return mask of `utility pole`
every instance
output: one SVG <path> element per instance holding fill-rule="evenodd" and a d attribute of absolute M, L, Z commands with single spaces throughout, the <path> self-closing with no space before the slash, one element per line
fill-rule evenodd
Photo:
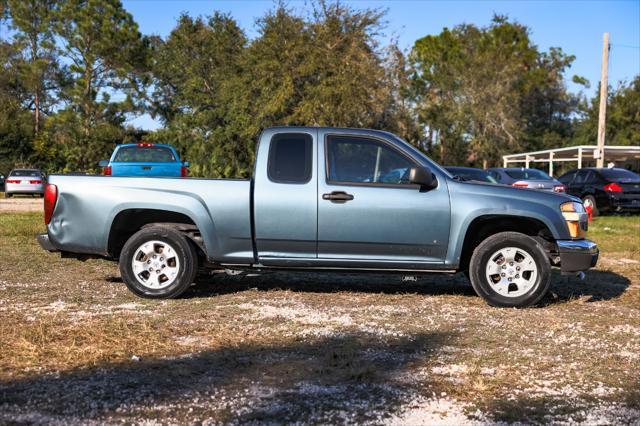
<path fill-rule="evenodd" d="M 608 66 L 609 44 L 609 33 L 604 33 L 603 40 L 602 66 L 601 71 L 600 96 L 599 114 L 597 140 L 598 150 L 597 167 L 600 168 L 604 167 L 605 128 L 606 118 L 607 95 L 608 89 Z"/>

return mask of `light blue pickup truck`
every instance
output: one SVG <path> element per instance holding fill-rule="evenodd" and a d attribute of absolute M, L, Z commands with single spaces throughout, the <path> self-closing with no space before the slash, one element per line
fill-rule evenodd
<path fill-rule="evenodd" d="M 406 274 L 466 272 L 476 292 L 493 306 L 522 307 L 537 303 L 549 290 L 552 266 L 567 274 L 579 274 L 597 264 L 598 246 L 585 238 L 588 218 L 580 201 L 567 195 L 473 182 L 460 181 L 408 143 L 390 133 L 372 130 L 306 127 L 281 127 L 264 130 L 260 138 L 253 178 L 244 180 L 79 176 L 51 175 L 45 191 L 45 220 L 48 232 L 37 237 L 43 249 L 76 258 L 101 257 L 119 261 L 120 272 L 128 288 L 139 296 L 151 298 L 177 297 L 192 284 L 200 267 L 244 271 L 289 270 L 351 272 L 391 272 Z"/>

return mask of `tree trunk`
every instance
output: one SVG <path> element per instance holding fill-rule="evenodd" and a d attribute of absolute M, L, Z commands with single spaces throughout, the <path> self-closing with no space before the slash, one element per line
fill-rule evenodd
<path fill-rule="evenodd" d="M 39 92 L 37 91 L 35 92 L 34 103 L 35 110 L 34 113 L 34 131 L 36 136 L 38 135 L 40 128 L 40 99 Z"/>

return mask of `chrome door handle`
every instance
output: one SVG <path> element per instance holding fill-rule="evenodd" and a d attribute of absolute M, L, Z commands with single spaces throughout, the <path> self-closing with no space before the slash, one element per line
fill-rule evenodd
<path fill-rule="evenodd" d="M 326 193 L 322 195 L 323 200 L 329 200 L 333 202 L 343 203 L 354 199 L 354 196 L 343 191 L 334 191 L 330 193 Z"/>

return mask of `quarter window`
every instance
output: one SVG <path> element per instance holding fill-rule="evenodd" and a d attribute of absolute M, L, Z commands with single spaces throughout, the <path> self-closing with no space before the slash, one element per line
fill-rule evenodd
<path fill-rule="evenodd" d="M 312 172 L 312 138 L 309 134 L 299 133 L 290 133 L 288 134 L 278 134 L 273 137 L 270 145 L 268 165 L 268 176 L 271 181 L 278 183 L 287 183 L 300 184 L 309 182 Z"/>
<path fill-rule="evenodd" d="M 409 184 L 409 169 L 415 165 L 408 158 L 396 150 L 379 141 L 367 138 L 352 136 L 329 136 L 327 140 L 328 172 L 329 181 L 334 182 L 350 183 Z"/>

